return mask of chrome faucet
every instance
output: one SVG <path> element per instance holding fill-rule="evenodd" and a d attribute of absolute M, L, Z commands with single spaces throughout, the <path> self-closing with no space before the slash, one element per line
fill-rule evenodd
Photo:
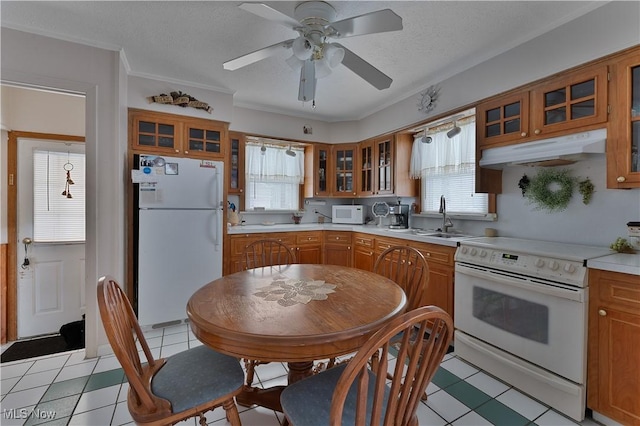
<path fill-rule="evenodd" d="M 441 195 L 440 201 L 439 214 L 440 212 L 443 216 L 443 223 L 441 229 L 441 231 L 447 233 L 450 227 L 453 227 L 453 224 L 446 214 L 446 200 L 444 195 Z"/>

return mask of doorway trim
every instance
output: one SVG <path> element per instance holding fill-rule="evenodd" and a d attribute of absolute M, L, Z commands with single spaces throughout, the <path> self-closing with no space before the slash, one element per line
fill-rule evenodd
<path fill-rule="evenodd" d="M 85 137 L 78 136 L 19 131 L 8 131 L 8 138 L 7 157 L 8 182 L 7 205 L 8 205 L 7 216 L 8 247 L 7 260 L 7 310 L 6 314 L 7 322 L 7 341 L 13 341 L 17 339 L 17 251 L 18 247 L 17 224 L 17 164 L 18 138 L 41 139 L 56 142 L 85 142 Z"/>

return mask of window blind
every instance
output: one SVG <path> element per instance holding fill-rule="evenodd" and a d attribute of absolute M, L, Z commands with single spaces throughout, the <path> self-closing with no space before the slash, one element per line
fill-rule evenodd
<path fill-rule="evenodd" d="M 85 154 L 71 153 L 35 149 L 33 157 L 33 172 L 34 176 L 33 199 L 33 222 L 34 232 L 33 237 L 35 242 L 83 242 L 85 238 Z M 67 169 L 73 182 L 68 187 L 68 192 L 72 196 L 61 195 L 67 188 Z"/>

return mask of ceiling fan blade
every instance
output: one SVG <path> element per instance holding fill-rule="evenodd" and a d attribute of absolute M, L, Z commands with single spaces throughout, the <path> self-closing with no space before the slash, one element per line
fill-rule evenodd
<path fill-rule="evenodd" d="M 244 10 L 263 18 L 280 24 L 293 29 L 302 25 L 296 20 L 278 11 L 263 3 L 243 3 L 238 6 Z"/>
<path fill-rule="evenodd" d="M 293 42 L 293 38 L 258 50 L 228 61 L 223 64 L 223 69 L 232 71 L 243 67 L 259 61 L 275 54 L 282 50 L 284 48 L 290 48 Z"/>
<path fill-rule="evenodd" d="M 313 101 L 315 98 L 316 81 L 315 74 L 315 65 L 312 60 L 309 59 L 305 61 L 301 69 L 299 89 L 298 99 L 304 102 L 309 101 Z"/>
<path fill-rule="evenodd" d="M 367 34 L 395 31 L 403 29 L 402 18 L 388 8 L 380 11 L 373 12 L 331 23 L 329 26 L 335 30 L 337 34 L 331 36 L 337 38 L 342 38 Z"/>
<path fill-rule="evenodd" d="M 342 45 L 335 43 L 334 44 L 344 49 L 345 55 L 342 64 L 369 83 L 378 89 L 381 90 L 389 88 L 393 80 L 369 63 Z"/>

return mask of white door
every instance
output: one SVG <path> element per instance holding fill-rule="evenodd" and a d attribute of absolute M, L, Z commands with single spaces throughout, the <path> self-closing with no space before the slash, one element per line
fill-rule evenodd
<path fill-rule="evenodd" d="M 85 248 L 84 237 L 72 241 L 67 237 L 61 237 L 68 228 L 81 228 L 84 235 L 84 216 L 80 219 L 70 214 L 60 214 L 60 202 L 73 202 L 75 206 L 84 205 L 84 144 L 24 138 L 18 140 L 17 207 L 18 254 L 17 259 L 17 328 L 18 338 L 55 333 L 66 323 L 82 319 L 84 311 Z M 50 168 L 44 183 L 40 182 L 34 191 L 34 156 Z M 42 214 L 42 224 L 34 230 L 34 208 Z M 34 193 L 43 189 L 47 192 L 40 192 L 34 203 Z M 60 156 L 66 157 L 66 163 L 60 164 Z M 65 190 L 72 196 L 61 195 Z M 30 244 L 22 243 L 31 240 Z"/>

